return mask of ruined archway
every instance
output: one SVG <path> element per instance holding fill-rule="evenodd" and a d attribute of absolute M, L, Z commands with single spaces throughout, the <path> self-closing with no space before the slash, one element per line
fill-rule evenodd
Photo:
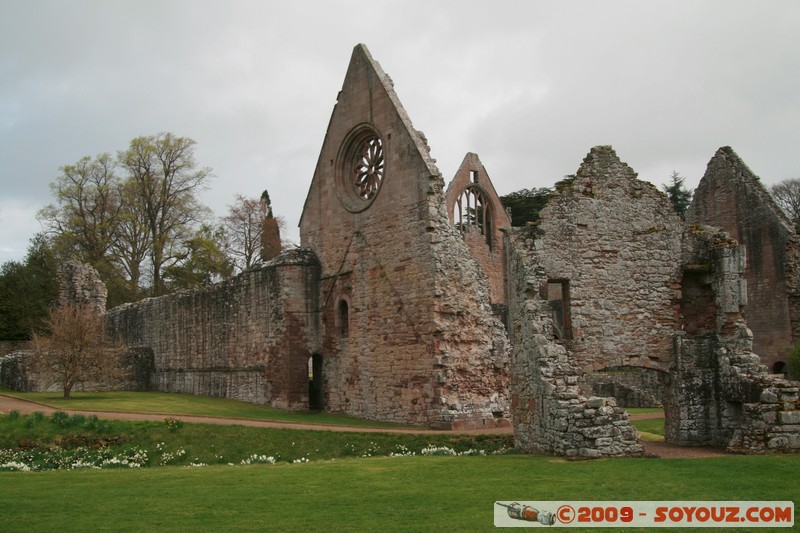
<path fill-rule="evenodd" d="M 584 382 L 584 390 L 587 395 L 611 397 L 615 398 L 617 405 L 623 408 L 663 408 L 664 397 L 668 374 L 665 370 L 652 368 L 628 366 L 611 366 L 586 374 Z"/>

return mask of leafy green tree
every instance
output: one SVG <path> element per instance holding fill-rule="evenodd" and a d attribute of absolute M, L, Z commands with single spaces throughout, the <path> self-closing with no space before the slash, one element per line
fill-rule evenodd
<path fill-rule="evenodd" d="M 123 183 L 120 192 L 122 203 L 119 213 L 117 229 L 119 238 L 111 245 L 114 255 L 125 275 L 127 282 L 123 289 L 128 293 L 129 302 L 138 299 L 142 280 L 143 266 L 150 251 L 150 234 L 143 199 L 137 195 L 137 186 L 130 180 Z"/>
<path fill-rule="evenodd" d="M 685 178 L 681 177 L 678 172 L 674 171 L 670 178 L 670 183 L 662 185 L 662 190 L 666 193 L 676 212 L 682 219 L 684 219 L 692 198 L 692 192 L 684 186 Z"/>
<path fill-rule="evenodd" d="M 21 262 L 12 261 L 4 263 L 0 269 L 0 340 L 26 340 L 30 338 L 33 331 L 42 327 L 46 322 L 50 305 L 58 296 L 57 267 L 51 245 L 43 234 L 37 234 L 31 241 L 25 260 Z"/>
<path fill-rule="evenodd" d="M 207 224 L 203 224 L 198 230 L 185 244 L 185 251 L 178 259 L 177 263 L 167 266 L 164 270 L 164 277 L 170 289 L 177 290 L 198 288 L 209 285 L 231 276 L 233 269 L 233 264 L 218 244 L 224 241 L 224 231 L 221 227 L 215 230 Z"/>
<path fill-rule="evenodd" d="M 61 167 L 61 175 L 49 186 L 57 202 L 39 211 L 38 218 L 54 233 L 56 243 L 81 260 L 94 265 L 105 260 L 117 235 L 117 225 L 118 215 L 121 206 L 119 192 L 121 181 L 114 172 L 114 162 L 109 154 L 102 154 L 93 159 L 87 156 L 74 164 Z"/>
<path fill-rule="evenodd" d="M 548 188 L 532 188 L 530 189 L 522 189 L 500 197 L 502 205 L 507 208 L 511 208 L 511 220 L 512 226 L 524 226 L 528 223 L 536 223 L 539 219 L 539 213 L 547 203 L 554 192 Z"/>
<path fill-rule="evenodd" d="M 132 140 L 128 149 L 118 154 L 118 161 L 127 173 L 134 194 L 141 202 L 141 207 L 149 238 L 153 294 L 164 294 L 167 289 L 163 276 L 164 268 L 177 261 L 183 252 L 178 244 L 190 239 L 192 228 L 207 216 L 208 209 L 199 203 L 196 194 L 204 188 L 211 171 L 207 168 L 198 168 L 194 156 L 195 141 L 189 138 L 176 136 L 170 133 L 161 133 L 157 135 L 139 137 Z"/>
<path fill-rule="evenodd" d="M 77 259 L 96 268 L 109 289 L 109 305 L 113 306 L 131 300 L 125 292 L 126 282 L 115 251 L 127 247 L 126 239 L 120 233 L 120 224 L 124 207 L 121 195 L 122 181 L 115 173 L 115 162 L 109 154 L 100 154 L 96 158 L 84 157 L 74 164 L 61 167 L 60 174 L 50 186 L 55 202 L 40 210 L 37 215 L 52 237 L 55 253 L 62 259 Z"/>

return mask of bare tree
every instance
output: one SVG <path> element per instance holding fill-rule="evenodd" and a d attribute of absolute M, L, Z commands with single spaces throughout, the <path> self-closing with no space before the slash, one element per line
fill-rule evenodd
<path fill-rule="evenodd" d="M 154 294 L 163 294 L 166 290 L 162 274 L 162 268 L 174 262 L 179 253 L 176 245 L 187 240 L 197 223 L 207 216 L 208 209 L 200 204 L 195 195 L 205 186 L 205 181 L 212 174 L 209 168 L 197 168 L 194 156 L 195 141 L 189 138 L 177 137 L 170 133 L 162 133 L 154 136 L 139 137 L 132 140 L 128 149 L 118 155 L 119 162 L 127 171 L 136 196 L 141 200 L 149 236 L 150 251 Z"/>
<path fill-rule="evenodd" d="M 267 204 L 261 200 L 253 198 L 249 198 L 236 193 L 234 203 L 229 206 L 229 213 L 222 220 L 228 240 L 228 253 L 236 266 L 240 270 L 246 270 L 257 262 L 261 245 L 261 237 L 263 226 L 263 222 L 267 215 Z"/>
<path fill-rule="evenodd" d="M 770 191 L 778 204 L 787 214 L 796 226 L 800 226 L 800 179 L 788 179 L 771 186 Z"/>
<path fill-rule="evenodd" d="M 73 389 L 77 384 L 110 379 L 118 375 L 120 367 L 119 360 L 121 349 L 107 336 L 105 318 L 90 306 L 63 305 L 52 310 L 47 325 L 49 334 L 34 334 L 31 342 L 33 351 L 32 368 L 45 383 L 52 384 L 58 383 L 62 389 L 64 398 L 69 399 Z"/>

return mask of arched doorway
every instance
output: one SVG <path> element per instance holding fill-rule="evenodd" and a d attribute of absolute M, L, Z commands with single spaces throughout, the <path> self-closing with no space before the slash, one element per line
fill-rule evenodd
<path fill-rule="evenodd" d="M 322 411 L 324 407 L 323 398 L 322 356 L 319 354 L 313 354 L 308 361 L 309 391 L 309 410 L 316 411 Z"/>

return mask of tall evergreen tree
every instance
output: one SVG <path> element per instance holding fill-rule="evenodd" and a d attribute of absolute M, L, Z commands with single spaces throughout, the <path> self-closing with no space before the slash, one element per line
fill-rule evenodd
<path fill-rule="evenodd" d="M 678 172 L 673 171 L 670 179 L 670 183 L 662 185 L 662 190 L 666 193 L 676 212 L 682 219 L 684 219 L 692 198 L 692 191 L 688 190 L 684 185 L 685 178 L 681 177 Z"/>
<path fill-rule="evenodd" d="M 37 234 L 31 241 L 25 260 L 21 262 L 12 261 L 4 263 L 0 269 L 0 340 L 28 340 L 33 332 L 45 326 L 51 304 L 58 298 L 57 265 L 50 242 L 43 234 Z"/>

